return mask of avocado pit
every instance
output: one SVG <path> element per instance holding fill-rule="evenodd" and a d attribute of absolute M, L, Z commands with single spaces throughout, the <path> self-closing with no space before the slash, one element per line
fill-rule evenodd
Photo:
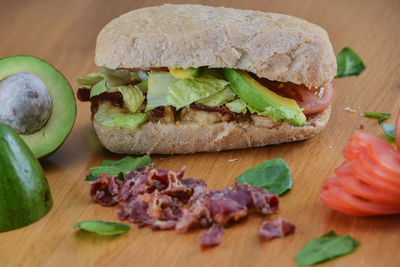
<path fill-rule="evenodd" d="M 7 77 L 0 82 L 0 121 L 15 130 L 18 134 L 25 135 L 30 135 L 42 129 L 49 119 L 52 112 L 52 101 L 49 90 L 44 82 L 37 76 L 27 72 L 20 72 Z"/>

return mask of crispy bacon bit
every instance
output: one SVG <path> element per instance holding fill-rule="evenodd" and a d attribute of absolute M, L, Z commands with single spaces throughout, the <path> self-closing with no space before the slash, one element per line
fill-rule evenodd
<path fill-rule="evenodd" d="M 85 102 L 90 101 L 90 89 L 88 88 L 82 87 L 84 88 L 78 88 L 77 92 L 77 96 L 78 100 L 81 100 L 79 101 Z"/>
<path fill-rule="evenodd" d="M 224 230 L 223 226 L 219 224 L 213 224 L 209 230 L 202 233 L 200 239 L 200 244 L 203 248 L 208 247 L 216 246 L 220 244 Z"/>
<path fill-rule="evenodd" d="M 122 185 L 122 181 L 118 180 L 117 176 L 112 177 L 106 174 L 102 174 L 98 179 L 91 184 L 90 193 L 94 201 L 98 203 L 103 206 L 113 206 L 118 203 L 115 198 L 119 195 L 120 189 Z"/>
<path fill-rule="evenodd" d="M 268 240 L 272 239 L 276 237 L 283 237 L 290 234 L 294 233 L 295 229 L 295 226 L 285 219 L 279 218 L 278 220 L 274 221 L 265 221 L 261 227 L 259 229 L 259 235 L 264 239 Z"/>
<path fill-rule="evenodd" d="M 209 190 L 204 180 L 193 178 L 183 179 L 185 168 L 183 168 L 177 173 L 164 169 L 157 169 L 152 165 L 139 168 L 126 174 L 123 182 L 117 179 L 117 176 L 111 176 L 104 174 L 91 184 L 91 195 L 95 201 L 104 206 L 111 206 L 119 203 L 118 217 L 122 220 L 128 220 L 137 224 L 141 227 L 149 225 L 153 230 L 163 230 L 174 229 L 180 232 L 185 232 L 193 228 L 202 228 L 212 226 L 210 230 L 203 233 L 200 240 L 202 246 L 214 246 L 220 243 L 224 226 L 244 218 L 252 210 L 265 215 L 271 214 L 278 210 L 279 202 L 278 196 L 263 189 L 254 187 L 248 184 L 244 185 L 235 182 L 235 189 L 227 188 L 220 190 Z M 281 231 L 285 231 L 286 224 L 283 224 Z"/>

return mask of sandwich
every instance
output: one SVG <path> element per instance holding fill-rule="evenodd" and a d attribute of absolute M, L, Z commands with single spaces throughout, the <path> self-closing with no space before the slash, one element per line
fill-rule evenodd
<path fill-rule="evenodd" d="M 77 93 L 78 99 L 91 102 L 92 121 L 94 129 L 102 145 L 112 152 L 126 154 L 177 154 L 257 147 L 307 139 L 315 135 L 327 124 L 335 91 L 332 81 L 336 73 L 336 60 L 327 32 L 320 27 L 301 19 L 286 15 L 228 8 L 197 5 L 166 5 L 138 9 L 122 15 L 105 26 L 97 37 L 95 63 L 102 68 L 99 72 L 91 73 L 77 79 L 82 86 Z"/>

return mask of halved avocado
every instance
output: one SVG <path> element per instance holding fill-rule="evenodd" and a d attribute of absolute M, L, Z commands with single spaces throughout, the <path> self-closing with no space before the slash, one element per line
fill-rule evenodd
<path fill-rule="evenodd" d="M 0 232 L 8 231 L 22 227 L 37 221 L 48 213 L 52 206 L 52 199 L 47 181 L 43 170 L 38 160 L 28 147 L 16 132 L 4 124 L 0 123 L 0 219 Z"/>
<path fill-rule="evenodd" d="M 46 110 L 46 108 L 50 110 L 50 115 L 39 128 L 32 133 L 28 131 L 19 134 L 30 148 L 37 158 L 46 156 L 55 151 L 64 141 L 70 132 L 76 119 L 76 103 L 73 91 L 68 81 L 61 73 L 48 63 L 38 58 L 31 56 L 13 56 L 0 59 L 0 77 L 1 83 L 7 79 L 10 80 L 18 80 L 18 76 L 23 72 L 27 81 L 32 78 L 26 78 L 28 73 L 40 79 L 46 86 L 51 99 L 51 105 L 42 105 L 46 107 L 39 110 Z M 31 86 L 28 83 L 27 92 L 33 98 L 39 94 L 36 91 L 28 92 Z M 22 106 L 15 106 L 13 112 L 18 114 Z M 4 121 L 3 122 L 10 126 L 15 130 L 17 130 L 8 123 Z M 24 119 L 19 123 L 24 125 Z M 0 83 L 0 90 L 2 88 Z M 12 93 L 9 97 L 12 97 Z M 32 104 L 34 107 L 36 104 Z"/>

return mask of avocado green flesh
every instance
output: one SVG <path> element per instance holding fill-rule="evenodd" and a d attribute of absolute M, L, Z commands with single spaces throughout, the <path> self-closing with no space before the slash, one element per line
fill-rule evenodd
<path fill-rule="evenodd" d="M 253 108 L 260 112 L 264 112 L 267 107 L 277 107 L 281 106 L 301 111 L 298 105 L 295 100 L 283 97 L 273 92 L 267 88 L 263 86 L 256 81 L 247 73 L 242 71 L 238 71 L 233 69 L 223 69 L 224 76 L 230 83 L 232 88 L 238 96 L 249 104 Z M 305 115 L 301 112 L 291 123 L 298 125 L 304 125 L 306 121 Z"/>
<path fill-rule="evenodd" d="M 189 68 L 185 69 L 179 68 L 170 68 L 170 73 L 176 78 L 182 79 L 186 79 L 200 76 L 200 68 Z"/>
<path fill-rule="evenodd" d="M 38 220 L 48 213 L 52 206 L 52 200 L 49 187 L 43 170 L 35 156 L 17 133 L 7 126 L 0 123 L 0 204 L 0 232 L 10 231 L 30 224 Z"/>
<path fill-rule="evenodd" d="M 0 59 L 0 80 L 17 73 L 22 72 L 27 72 L 38 76 L 46 85 L 49 90 L 53 105 L 52 113 L 47 123 L 41 130 L 29 135 L 20 135 L 30 148 L 37 158 L 43 157 L 55 151 L 61 145 L 68 135 L 71 130 L 76 118 L 76 104 L 73 91 L 67 79 L 56 69 L 46 62 L 31 56 L 13 56 Z"/>

